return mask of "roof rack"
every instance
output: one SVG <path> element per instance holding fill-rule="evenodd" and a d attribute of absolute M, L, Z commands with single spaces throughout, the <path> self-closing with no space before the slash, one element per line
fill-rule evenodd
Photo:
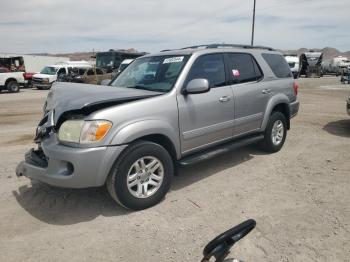
<path fill-rule="evenodd" d="M 236 48 L 253 49 L 263 49 L 271 51 L 275 51 L 276 50 L 270 47 L 260 46 L 243 45 L 237 44 L 210 44 L 208 45 L 203 45 L 191 46 L 183 48 L 181 48 L 181 50 L 186 49 L 202 49 L 221 48 Z"/>

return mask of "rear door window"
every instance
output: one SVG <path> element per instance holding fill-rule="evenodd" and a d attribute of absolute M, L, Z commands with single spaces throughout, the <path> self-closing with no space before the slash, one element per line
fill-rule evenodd
<path fill-rule="evenodd" d="M 60 68 L 57 72 L 57 74 L 58 76 L 63 75 L 67 74 L 66 73 L 66 69 L 64 68 Z"/>
<path fill-rule="evenodd" d="M 261 79 L 263 75 L 262 72 L 254 58 L 250 54 L 244 53 L 227 53 L 228 63 L 228 74 L 230 83 L 236 84 L 239 83 L 243 83 L 257 81 Z"/>
<path fill-rule="evenodd" d="M 190 71 L 186 83 L 194 79 L 207 79 L 209 83 L 210 87 L 218 87 L 226 85 L 225 72 L 225 67 L 223 58 L 223 54 L 211 54 L 205 55 L 199 57 L 194 63 Z"/>
<path fill-rule="evenodd" d="M 292 76 L 292 74 L 289 66 L 285 58 L 281 55 L 277 54 L 273 54 L 263 53 L 262 56 L 267 63 L 268 64 L 275 75 L 276 77 L 281 78 L 288 78 Z"/>

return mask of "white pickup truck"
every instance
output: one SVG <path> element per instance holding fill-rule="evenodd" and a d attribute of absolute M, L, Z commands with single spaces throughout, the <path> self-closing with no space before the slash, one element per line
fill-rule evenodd
<path fill-rule="evenodd" d="M 0 92 L 5 89 L 12 93 L 19 92 L 20 86 L 22 86 L 25 84 L 25 80 L 23 74 L 23 72 L 8 72 L 4 70 L 4 72 L 1 71 L 1 67 L 0 69 Z"/>

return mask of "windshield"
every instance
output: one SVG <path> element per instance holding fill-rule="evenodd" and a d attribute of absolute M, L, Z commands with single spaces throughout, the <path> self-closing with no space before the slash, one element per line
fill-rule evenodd
<path fill-rule="evenodd" d="M 55 75 L 57 70 L 57 68 L 51 67 L 44 67 L 41 71 L 40 73 L 43 74 L 51 75 Z"/>
<path fill-rule="evenodd" d="M 132 63 L 111 83 L 111 86 L 141 89 L 153 91 L 167 92 L 172 89 L 181 71 L 188 60 L 189 56 L 156 56 L 152 57 L 148 57 L 142 58 L 136 60 Z"/>

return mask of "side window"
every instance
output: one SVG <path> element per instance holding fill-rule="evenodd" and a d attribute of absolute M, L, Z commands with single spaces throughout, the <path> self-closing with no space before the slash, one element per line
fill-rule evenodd
<path fill-rule="evenodd" d="M 287 78 L 292 76 L 292 74 L 289 66 L 286 60 L 282 55 L 276 54 L 271 54 L 263 53 L 262 56 L 267 63 L 268 64 L 275 75 L 276 77 L 281 78 Z"/>
<path fill-rule="evenodd" d="M 67 74 L 66 73 L 66 69 L 64 68 L 60 68 L 57 72 L 57 74 L 58 76 L 63 75 Z"/>
<path fill-rule="evenodd" d="M 82 76 L 83 75 L 85 74 L 86 69 L 82 68 L 79 68 L 78 70 L 78 74 Z"/>
<path fill-rule="evenodd" d="M 90 75 L 94 75 L 93 69 L 90 68 L 89 70 L 88 68 L 87 75 L 92 76 Z"/>
<path fill-rule="evenodd" d="M 97 68 L 96 70 L 96 74 L 99 75 L 103 75 L 103 71 L 101 69 Z"/>
<path fill-rule="evenodd" d="M 204 55 L 199 57 L 194 63 L 190 71 L 187 79 L 186 84 L 190 81 L 194 79 L 203 78 L 208 80 L 210 87 L 218 87 L 226 85 L 225 74 L 225 68 L 222 54 L 210 54 L 208 55 Z"/>
<path fill-rule="evenodd" d="M 227 54 L 229 65 L 228 72 L 230 76 L 231 81 L 234 83 L 244 83 L 249 82 L 256 81 L 262 77 L 262 73 L 259 67 L 253 58 L 250 54 L 242 53 L 229 53 Z"/>

